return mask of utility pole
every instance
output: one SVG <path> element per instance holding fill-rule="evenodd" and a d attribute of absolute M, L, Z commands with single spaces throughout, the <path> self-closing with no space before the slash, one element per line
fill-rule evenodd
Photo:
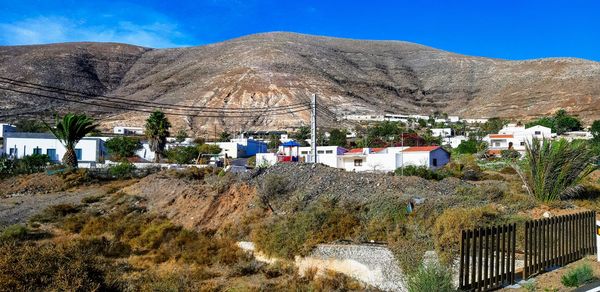
<path fill-rule="evenodd" d="M 317 163 L 317 123 L 316 94 L 312 94 L 311 105 L 311 139 L 312 157 L 311 162 L 313 163 Z"/>

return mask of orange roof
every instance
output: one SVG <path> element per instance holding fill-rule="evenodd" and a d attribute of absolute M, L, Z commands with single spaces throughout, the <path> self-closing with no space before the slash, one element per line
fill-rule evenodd
<path fill-rule="evenodd" d="M 372 148 L 371 151 L 375 153 L 385 150 L 387 148 Z"/>
<path fill-rule="evenodd" d="M 431 152 L 441 147 L 439 146 L 418 146 L 414 147 L 410 147 L 402 151 L 405 152 Z"/>
<path fill-rule="evenodd" d="M 487 151 L 488 154 L 493 155 L 500 155 L 502 150 L 498 149 L 491 149 Z"/>
<path fill-rule="evenodd" d="M 513 135 L 511 134 L 490 134 L 490 138 L 513 138 Z"/>

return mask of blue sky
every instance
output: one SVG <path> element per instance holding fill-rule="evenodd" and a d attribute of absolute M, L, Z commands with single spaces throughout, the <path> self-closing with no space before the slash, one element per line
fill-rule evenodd
<path fill-rule="evenodd" d="M 286 31 L 361 39 L 392 40 L 404 40 L 464 54 L 509 59 L 526 59 L 546 57 L 576 57 L 600 61 L 600 0 L 581 1 L 516 1 L 511 0 L 447 1 L 352 1 L 292 1 L 282 0 L 262 1 L 246 0 L 148 1 L 0 0 L 0 45 L 34 44 L 73 41 L 104 41 L 128 43 L 157 48 L 202 45 L 254 33 L 273 31 Z"/>

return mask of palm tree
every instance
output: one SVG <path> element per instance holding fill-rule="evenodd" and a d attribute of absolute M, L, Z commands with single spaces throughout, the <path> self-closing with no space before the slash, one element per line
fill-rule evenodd
<path fill-rule="evenodd" d="M 75 147 L 79 141 L 89 133 L 96 129 L 97 125 L 95 124 L 93 119 L 83 114 L 67 114 L 60 120 L 57 115 L 54 128 L 46 124 L 48 128 L 63 145 L 67 149 L 62 159 L 63 163 L 68 167 L 76 168 L 78 165 L 75 151 Z"/>
<path fill-rule="evenodd" d="M 517 168 L 519 176 L 521 177 L 529 194 L 542 201 L 548 202 L 556 200 L 566 196 L 573 196 L 580 192 L 582 188 L 580 184 L 585 177 L 599 167 L 593 164 L 597 157 L 585 142 L 579 141 L 569 142 L 563 139 L 555 141 L 533 139 L 532 143 L 526 145 L 526 163 L 523 171 Z"/>
<path fill-rule="evenodd" d="M 160 162 L 160 156 L 163 152 L 167 141 L 166 139 L 169 135 L 169 129 L 171 125 L 169 121 L 163 112 L 157 110 L 152 113 L 146 121 L 145 128 L 145 134 L 148 139 L 150 148 L 155 154 L 154 162 Z"/>

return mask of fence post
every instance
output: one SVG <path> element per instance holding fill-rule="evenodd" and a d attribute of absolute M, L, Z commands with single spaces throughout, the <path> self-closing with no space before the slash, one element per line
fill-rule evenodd
<path fill-rule="evenodd" d="M 596 237 L 596 245 L 597 261 L 600 262 L 600 220 L 596 220 L 596 227 L 595 225 L 596 233 L 595 231 Z"/>

